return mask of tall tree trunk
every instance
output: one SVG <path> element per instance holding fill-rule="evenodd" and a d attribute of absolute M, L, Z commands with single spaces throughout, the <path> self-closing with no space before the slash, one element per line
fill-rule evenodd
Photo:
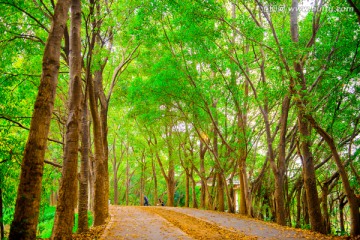
<path fill-rule="evenodd" d="M 189 176 L 188 172 L 187 174 L 188 170 L 186 170 L 185 178 L 186 180 L 185 187 L 186 185 L 185 194 L 185 207 L 189 207 L 190 198 L 189 194 L 190 196 L 190 181 Z"/>
<path fill-rule="evenodd" d="M 77 189 L 77 173 L 80 124 L 80 111 L 82 92 L 81 71 L 82 67 L 81 48 L 81 38 L 80 34 L 81 26 L 81 4 L 80 0 L 72 0 L 71 9 L 70 54 L 70 70 L 69 107 L 69 113 L 66 125 L 67 130 L 66 133 L 64 160 L 62 171 L 62 177 L 60 186 L 53 231 L 52 235 L 52 239 L 56 239 L 71 238 L 72 230 L 74 223 L 74 212 L 76 205 L 76 197 L 75 193 Z"/>
<path fill-rule="evenodd" d="M 89 186 L 88 187 L 89 177 L 89 155 L 90 141 L 89 137 L 90 133 L 89 129 L 88 112 L 88 100 L 87 98 L 88 94 L 85 86 L 85 96 L 83 100 L 82 115 L 81 127 L 82 129 L 81 134 L 82 132 L 81 143 L 82 143 L 81 150 L 81 164 L 79 184 L 79 201 L 78 206 L 79 204 L 78 211 L 78 233 L 84 232 L 88 230 L 88 216 L 89 190 L 88 192 Z"/>
<path fill-rule="evenodd" d="M 297 191 L 296 198 L 297 204 L 296 219 L 296 223 L 295 227 L 298 228 L 302 227 L 301 226 L 300 220 L 301 218 L 301 189 L 300 187 Z"/>
<path fill-rule="evenodd" d="M 173 158 L 171 161 L 169 158 L 169 163 L 168 178 L 166 182 L 167 186 L 167 194 L 168 198 L 167 202 L 167 206 L 174 206 L 175 186 L 175 178 L 174 163 Z"/>
<path fill-rule="evenodd" d="M 290 97 L 287 95 L 283 98 L 282 109 L 280 120 L 280 140 L 278 148 L 279 152 L 278 162 L 277 167 L 277 177 L 275 177 L 275 187 L 276 185 L 275 192 L 275 196 L 277 204 L 277 223 L 281 225 L 286 225 L 285 214 L 285 207 L 284 196 L 285 198 L 284 189 L 285 174 L 286 166 L 286 141 L 287 125 L 288 115 L 290 103 Z"/>
<path fill-rule="evenodd" d="M 92 151 L 91 153 L 91 148 L 89 148 L 89 200 L 88 198 L 89 204 L 89 208 L 93 213 L 94 211 L 94 207 L 95 189 L 95 156 L 94 158 Z M 89 140 L 91 143 L 91 135 L 89 135 Z"/>
<path fill-rule="evenodd" d="M 244 177 L 242 173 L 244 171 L 242 170 L 243 166 L 240 166 L 239 181 L 240 179 L 240 192 L 239 190 L 240 200 L 239 213 L 243 215 L 246 215 L 247 213 L 246 201 L 245 192 L 246 191 L 245 188 Z"/>
<path fill-rule="evenodd" d="M 140 185 L 140 201 L 141 205 L 144 205 L 145 189 L 145 172 L 146 168 L 145 155 L 145 150 L 143 150 L 141 162 L 141 168 Z"/>
<path fill-rule="evenodd" d="M 11 225 L 9 237 L 10 240 L 21 239 L 36 239 L 36 230 L 38 222 L 42 180 L 45 153 L 52 114 L 56 92 L 56 88 L 58 80 L 58 74 L 60 65 L 59 61 L 60 57 L 61 42 L 66 24 L 70 4 L 70 0 L 60 0 L 56 3 L 52 25 L 46 44 L 42 62 L 42 74 L 38 93 L 34 107 L 34 111 L 32 116 L 29 135 L 25 148 L 21 169 L 21 173 L 16 202 L 14 219 Z"/>
<path fill-rule="evenodd" d="M 93 80 L 90 74 L 88 81 L 89 98 L 90 102 L 90 108 L 93 121 L 93 134 L 94 138 L 95 158 L 95 165 L 94 196 L 94 226 L 98 226 L 104 224 L 106 219 L 108 216 L 108 193 L 109 189 L 105 188 L 109 185 L 106 184 L 107 180 L 106 178 L 107 176 L 106 172 L 107 172 L 105 161 L 104 149 L 103 145 L 102 130 L 100 117 L 98 112 L 98 108 L 95 96 L 95 92 Z M 99 77 L 101 73 L 95 72 L 95 77 Z"/>
<path fill-rule="evenodd" d="M 339 153 L 337 149 L 333 138 L 323 129 L 319 125 L 311 115 L 305 114 L 305 110 L 303 108 L 302 111 L 310 122 L 311 124 L 316 130 L 324 139 L 327 143 L 331 151 L 336 164 L 338 169 L 338 171 L 342 181 L 341 181 L 345 191 L 349 204 L 350 209 L 351 227 L 351 235 L 354 236 L 360 235 L 360 220 L 359 203 L 355 194 L 353 190 L 350 185 L 349 179 L 344 166 L 341 160 Z"/>
<path fill-rule="evenodd" d="M 339 202 L 339 214 L 340 228 L 341 234 L 344 234 L 345 232 L 345 227 L 344 214 L 344 210 L 343 210 L 347 202 L 345 200 L 344 202 L 345 198 L 346 197 L 340 197 Z"/>
<path fill-rule="evenodd" d="M 306 195 L 307 193 L 305 189 L 303 189 L 302 194 L 302 198 L 303 214 L 304 224 L 309 225 L 310 223 L 308 207 L 308 204 Z"/>
<path fill-rule="evenodd" d="M 224 191 L 223 171 L 219 160 L 218 147 L 218 134 L 217 130 L 218 126 L 217 105 L 217 100 L 213 100 L 212 109 L 213 107 L 214 115 L 213 113 L 214 117 L 213 136 L 214 134 L 213 143 L 213 152 L 216 163 L 216 167 L 217 191 L 217 210 L 222 212 L 225 210 Z"/>
<path fill-rule="evenodd" d="M 103 83 L 103 70 L 107 62 L 106 58 L 101 65 L 101 69 L 100 70 L 95 72 L 95 76 L 94 80 L 95 84 L 95 95 L 100 101 L 100 110 L 99 114 L 101 123 L 101 137 L 103 149 L 103 156 L 104 172 L 102 172 L 105 186 L 105 189 L 109 189 L 110 184 L 109 183 L 108 159 L 108 139 L 107 141 L 108 131 L 107 120 L 109 100 L 111 99 L 106 99 L 104 91 L 102 81 Z M 109 191 L 105 192 L 104 192 L 106 199 L 109 199 Z M 108 207 L 106 211 L 108 212 Z"/>
<path fill-rule="evenodd" d="M 168 170 L 166 182 L 167 186 L 167 195 L 168 197 L 167 206 L 174 206 L 175 188 L 175 163 L 173 155 L 173 150 L 171 141 L 172 135 L 172 127 L 170 126 L 168 127 L 167 128 L 167 139 L 166 139 L 168 147 L 168 162 L 169 160 L 168 166 Z"/>
<path fill-rule="evenodd" d="M 311 229 L 318 232 L 325 233 L 320 206 L 320 203 L 318 198 L 318 194 L 316 186 L 316 181 L 315 170 L 313 162 L 313 157 L 310 148 L 310 134 L 309 125 L 307 121 L 303 117 L 300 113 L 298 119 L 299 131 L 301 135 L 302 141 L 302 155 L 303 171 L 304 187 L 305 185 L 307 203 L 309 216 L 310 219 Z"/>
<path fill-rule="evenodd" d="M 207 150 L 207 146 L 203 143 L 203 140 L 200 140 L 200 166 L 201 190 L 200 203 L 200 207 L 204 209 L 205 209 L 207 205 L 206 200 L 207 184 L 205 176 L 205 154 Z"/>
<path fill-rule="evenodd" d="M 155 163 L 153 156 L 152 159 L 152 171 L 153 175 L 154 189 L 154 205 L 156 205 L 156 203 L 161 203 L 157 200 L 159 200 L 158 195 L 158 188 L 157 177 Z"/>
<path fill-rule="evenodd" d="M 194 208 L 198 208 L 198 205 L 196 195 L 196 182 L 193 176 L 193 169 L 192 168 L 191 173 L 190 177 L 191 175 L 192 189 L 192 207 Z"/>
<path fill-rule="evenodd" d="M 327 199 L 328 193 L 329 192 L 328 189 L 329 185 L 325 183 L 323 187 L 322 188 L 322 207 L 324 218 L 324 223 L 326 235 L 330 233 L 330 217 L 328 211 L 328 203 Z"/>
<path fill-rule="evenodd" d="M 223 175 L 220 171 L 218 174 L 217 172 L 217 192 L 218 206 L 217 210 L 223 212 L 225 209 L 224 190 L 224 186 Z"/>
<path fill-rule="evenodd" d="M 251 197 L 249 193 L 249 187 L 247 177 L 246 169 L 247 147 L 246 132 L 247 116 L 243 113 L 239 107 L 237 115 L 237 123 L 239 131 L 240 131 L 239 136 L 239 158 L 238 163 L 239 169 L 240 191 L 239 190 L 240 200 L 240 206 L 239 213 L 243 215 L 251 215 L 251 208 L 252 210 L 251 201 Z M 247 87 L 245 87 L 245 91 L 247 95 Z"/>
<path fill-rule="evenodd" d="M 313 230 L 321 233 L 325 233 L 325 229 L 323 224 L 320 206 L 316 184 L 316 178 L 312 152 L 311 151 L 311 143 L 310 139 L 311 135 L 311 130 L 310 125 L 307 119 L 305 118 L 304 113 L 301 109 L 303 103 L 297 100 L 295 105 L 299 108 L 298 117 L 298 123 L 300 135 L 301 142 L 303 170 L 303 176 L 309 213 L 311 228 Z M 292 11 L 290 15 L 291 35 L 292 40 L 295 45 L 297 45 L 299 41 L 298 20 L 298 11 Z M 297 74 L 297 79 L 300 83 L 302 90 L 300 94 L 300 98 L 303 98 L 304 93 L 303 92 L 307 90 L 306 85 L 306 81 L 301 64 L 300 64 L 299 60 L 295 60 L 293 66 L 294 64 L 294 69 Z M 292 7 L 297 9 L 298 5 L 298 0 L 292 0 Z M 295 83 L 294 79 L 291 79 L 290 86 L 292 91 L 294 91 Z"/>
<path fill-rule="evenodd" d="M 235 213 L 235 202 L 234 191 L 233 180 L 233 176 L 231 176 L 229 180 L 228 188 L 229 192 L 227 199 L 228 207 L 228 212 L 231 213 Z"/>

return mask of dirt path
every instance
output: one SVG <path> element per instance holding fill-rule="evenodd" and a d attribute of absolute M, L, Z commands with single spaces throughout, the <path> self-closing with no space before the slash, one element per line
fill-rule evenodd
<path fill-rule="evenodd" d="M 186 208 L 152 207 L 130 207 L 110 206 L 111 219 L 103 234 L 101 239 L 152 239 L 156 240 L 161 239 L 337 239 L 335 238 L 313 233 L 308 231 L 298 230 L 256 220 L 242 217 L 238 215 L 218 212 Z"/>
<path fill-rule="evenodd" d="M 101 238 L 100 239 L 106 240 L 129 239 L 145 239 L 149 240 L 172 239 L 182 239 L 186 240 L 192 238 L 188 236 L 178 228 L 163 218 L 155 214 L 149 213 L 145 211 L 145 207 L 130 207 L 110 206 L 110 212 L 111 218 Z"/>

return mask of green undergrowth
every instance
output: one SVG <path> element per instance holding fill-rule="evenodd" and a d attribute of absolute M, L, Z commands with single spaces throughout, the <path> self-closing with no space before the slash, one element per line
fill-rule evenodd
<path fill-rule="evenodd" d="M 38 238 L 43 239 L 49 238 L 51 237 L 54 221 L 55 214 L 56 210 L 56 207 L 52 206 L 46 206 L 43 211 L 40 215 L 38 227 Z M 73 233 L 77 232 L 78 224 L 78 215 L 76 212 L 75 217 L 75 223 L 73 229 Z M 92 226 L 93 222 L 93 217 L 90 211 L 89 213 L 88 211 L 89 217 L 88 223 L 89 227 Z"/>

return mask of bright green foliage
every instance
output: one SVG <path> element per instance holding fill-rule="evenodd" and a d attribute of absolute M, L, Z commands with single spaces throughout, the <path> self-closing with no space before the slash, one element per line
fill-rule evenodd
<path fill-rule="evenodd" d="M 118 180 L 118 204 L 140 205 L 142 195 L 148 196 L 151 205 L 157 202 L 156 196 L 167 203 L 166 182 L 162 171 L 167 172 L 171 163 L 175 164 L 175 206 L 185 206 L 186 176 L 190 174 L 190 207 L 194 198 L 200 207 L 201 180 L 207 179 L 212 202 L 203 208 L 215 208 L 217 203 L 216 173 L 221 172 L 225 178 L 236 183 L 239 179 L 239 160 L 245 148 L 247 178 L 250 191 L 253 216 L 274 222 L 276 208 L 274 204 L 275 178 L 270 168 L 264 118 L 265 110 L 269 121 L 276 161 L 279 153 L 281 104 L 285 96 L 291 97 L 286 136 L 285 196 L 287 225 L 310 229 L 305 211 L 300 144 L 302 139 L 298 131 L 297 117 L 299 112 L 296 102 L 301 98 L 307 103 L 305 109 L 334 140 L 355 193 L 359 194 L 360 177 L 359 123 L 360 95 L 359 24 L 354 12 L 325 10 L 350 7 L 346 1 L 334 0 L 326 1 L 321 14 L 302 10 L 299 17 L 299 43 L 291 41 L 289 10 L 292 1 L 275 0 L 258 2 L 267 6 L 285 6 L 285 10 L 270 13 L 271 26 L 256 1 L 176 1 L 136 0 L 131 1 L 113 1 L 111 5 L 103 4 L 97 9 L 96 18 L 102 22 L 98 29 L 92 29 L 89 2 L 82 0 L 83 22 L 82 30 L 83 56 L 86 64 L 90 37 L 97 30 L 99 34 L 91 63 L 92 74 L 106 63 L 103 73 L 103 87 L 106 95 L 110 92 L 114 70 L 134 50 L 134 54 L 118 74 L 109 101 L 108 124 L 110 199 L 114 203 L 114 174 Z M 43 47 L 50 25 L 49 15 L 53 12 L 52 1 L 14 1 L 6 0 L 0 3 L 0 119 L 0 173 L 5 213 L 4 224 L 10 224 L 14 209 L 20 166 L 40 77 Z M 68 78 L 68 61 L 64 41 L 54 114 L 49 138 L 62 142 L 67 118 Z M 323 191 L 324 184 L 338 171 L 329 147 L 313 129 L 309 138 L 316 168 L 319 197 Z M 39 228 L 41 238 L 51 234 L 54 207 L 50 207 L 50 196 L 57 191 L 61 170 L 50 165 L 45 166 Z M 349 232 L 347 221 L 343 230 L 339 225 L 340 200 L 345 194 L 340 178 L 334 178 L 327 195 L 329 219 L 332 224 L 331 233 L 344 235 Z M 45 159 L 62 164 L 63 145 L 50 140 Z M 305 82 L 303 87 L 294 70 L 294 61 L 302 60 Z M 204 160 L 204 172 L 200 173 L 200 140 L 207 144 Z M 312 43 L 315 19 L 320 16 L 319 25 Z M 224 189 L 225 208 L 229 210 L 227 194 L 230 189 Z M 246 116 L 245 127 L 240 126 L 239 116 Z M 349 204 L 343 207 L 347 220 Z M 113 160 L 120 166 L 115 174 Z M 291 79 L 295 79 L 293 91 L 290 87 Z M 195 197 L 192 193 L 192 180 L 195 186 Z M 218 149 L 215 154 L 215 137 Z"/>

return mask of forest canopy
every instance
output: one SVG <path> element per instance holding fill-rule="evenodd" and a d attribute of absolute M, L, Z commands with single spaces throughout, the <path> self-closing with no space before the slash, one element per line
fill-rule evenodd
<path fill-rule="evenodd" d="M 0 0 L 0 186 L 0 213 L 1 239 L 28 239 L 70 236 L 73 231 L 87 232 L 89 225 L 102 226 L 108 216 L 108 203 L 115 205 L 143 205 L 145 196 L 151 205 L 159 205 L 159 199 L 169 206 L 200 208 L 245 215 L 263 220 L 332 235 L 360 235 L 360 125 L 360 0 L 236 0 L 232 1 L 214 0 L 134 0 L 130 1 L 116 0 Z"/>

